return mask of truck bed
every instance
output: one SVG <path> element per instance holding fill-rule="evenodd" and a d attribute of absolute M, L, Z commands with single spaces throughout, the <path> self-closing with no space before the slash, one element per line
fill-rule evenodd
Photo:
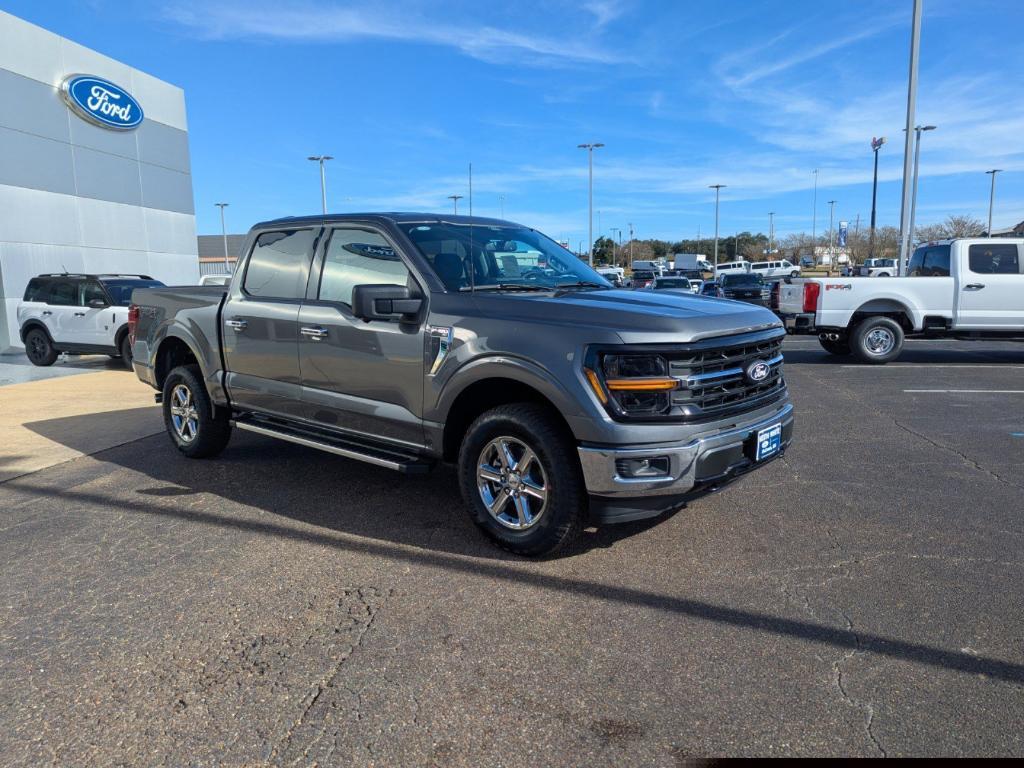
<path fill-rule="evenodd" d="M 941 317 L 952 320 L 955 300 L 955 286 L 953 277 L 837 278 L 796 278 L 783 284 L 780 289 L 779 312 L 783 315 L 795 315 L 803 313 L 804 285 L 813 282 L 820 286 L 813 327 L 823 328 L 845 328 L 854 314 L 860 311 L 905 311 L 916 329 L 923 328 L 924 317 Z"/>

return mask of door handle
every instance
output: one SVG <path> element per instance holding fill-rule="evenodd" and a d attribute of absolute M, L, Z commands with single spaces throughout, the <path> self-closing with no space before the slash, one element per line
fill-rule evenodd
<path fill-rule="evenodd" d="M 973 291 L 976 290 L 982 290 L 985 286 L 984 284 L 976 283 L 966 284 L 964 289 Z"/>
<path fill-rule="evenodd" d="M 225 321 L 225 325 L 230 328 L 237 332 L 244 331 L 247 326 L 247 321 L 243 319 L 230 319 Z"/>
<path fill-rule="evenodd" d="M 74 316 L 77 317 L 84 317 L 86 313 L 82 312 L 74 312 Z"/>
<path fill-rule="evenodd" d="M 320 341 L 327 337 L 328 333 L 327 329 L 320 327 L 300 327 L 300 333 L 313 341 Z"/>
<path fill-rule="evenodd" d="M 48 310 L 46 310 L 41 313 L 44 316 L 48 316 L 52 315 L 52 311 Z"/>

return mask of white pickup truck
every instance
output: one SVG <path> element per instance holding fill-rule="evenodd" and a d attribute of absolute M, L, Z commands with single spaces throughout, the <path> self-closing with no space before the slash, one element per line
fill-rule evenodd
<path fill-rule="evenodd" d="M 818 335 L 823 349 L 840 356 L 854 355 L 865 363 L 884 364 L 899 357 L 905 337 L 976 339 L 981 338 L 1024 338 L 1024 239 L 975 239 L 933 241 L 917 248 L 908 265 L 908 277 L 882 277 L 870 280 L 843 278 L 814 278 L 789 280 L 780 289 L 779 312 L 789 333 Z"/>
<path fill-rule="evenodd" d="M 854 275 L 865 277 L 891 277 L 896 275 L 896 260 L 889 258 L 866 259 L 863 265 L 855 269 Z"/>

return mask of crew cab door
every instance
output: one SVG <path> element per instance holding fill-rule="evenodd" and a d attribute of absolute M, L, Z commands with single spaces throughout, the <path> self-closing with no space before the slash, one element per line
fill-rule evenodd
<path fill-rule="evenodd" d="M 424 335 L 423 322 L 365 321 L 352 314 L 352 293 L 356 285 L 389 284 L 419 288 L 399 251 L 380 231 L 370 226 L 346 225 L 328 229 L 317 259 L 307 299 L 299 313 L 299 361 L 307 418 L 325 427 L 338 428 L 419 446 L 423 445 L 422 406 L 424 375 Z"/>
<path fill-rule="evenodd" d="M 241 279 L 235 282 L 221 312 L 221 334 L 226 366 L 226 385 L 233 405 L 237 408 L 290 417 L 302 416 L 301 381 L 298 359 L 299 312 L 306 289 L 313 254 L 321 227 L 266 231 L 259 233 L 252 244 Z"/>
<path fill-rule="evenodd" d="M 115 323 L 114 310 L 109 304 L 106 294 L 97 280 L 87 279 L 78 284 L 77 306 L 72 316 L 73 343 L 94 346 L 107 346 L 113 348 L 116 328 L 112 327 Z M 89 305 L 94 302 L 104 302 L 102 307 Z"/>
<path fill-rule="evenodd" d="M 1013 242 L 1001 243 L 991 242 L 960 245 L 960 265 L 958 281 L 958 309 L 956 323 L 957 329 L 1000 330 L 1007 331 L 1024 328 L 1024 276 L 1020 246 Z"/>

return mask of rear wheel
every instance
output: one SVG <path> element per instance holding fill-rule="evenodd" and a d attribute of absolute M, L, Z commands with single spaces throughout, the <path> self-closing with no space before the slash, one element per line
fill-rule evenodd
<path fill-rule="evenodd" d="M 547 409 L 531 403 L 518 403 L 498 407 L 484 413 L 469 427 L 460 449 L 459 472 L 461 490 L 474 522 L 499 546 L 513 553 L 530 556 L 550 555 L 569 544 L 583 527 L 586 511 L 586 493 L 574 444 Z"/>
<path fill-rule="evenodd" d="M 133 370 L 133 364 L 132 345 L 128 334 L 125 334 L 120 343 L 120 357 L 125 367 L 129 370 Z"/>
<path fill-rule="evenodd" d="M 165 426 L 170 437 L 176 448 L 189 458 L 205 458 L 217 455 L 224 449 L 230 439 L 231 429 L 228 410 L 213 405 L 206 390 L 199 367 L 195 364 L 174 368 L 168 375 L 164 383 L 162 403 Z"/>
<path fill-rule="evenodd" d="M 793 270 L 790 274 L 791 279 L 792 278 L 796 278 L 800 276 L 800 272 L 797 270 Z"/>
<path fill-rule="evenodd" d="M 856 327 L 850 338 L 850 345 L 856 356 L 863 362 L 870 364 L 884 364 L 898 358 L 904 341 L 904 332 L 900 325 L 888 317 L 877 316 L 867 318 Z"/>
<path fill-rule="evenodd" d="M 56 361 L 58 354 L 46 332 L 38 328 L 34 328 L 25 335 L 26 355 L 34 365 L 44 367 L 50 366 Z"/>
<path fill-rule="evenodd" d="M 852 352 L 849 339 L 837 340 L 828 340 L 819 338 L 819 342 L 824 350 L 834 355 L 841 356 L 850 356 Z"/>

